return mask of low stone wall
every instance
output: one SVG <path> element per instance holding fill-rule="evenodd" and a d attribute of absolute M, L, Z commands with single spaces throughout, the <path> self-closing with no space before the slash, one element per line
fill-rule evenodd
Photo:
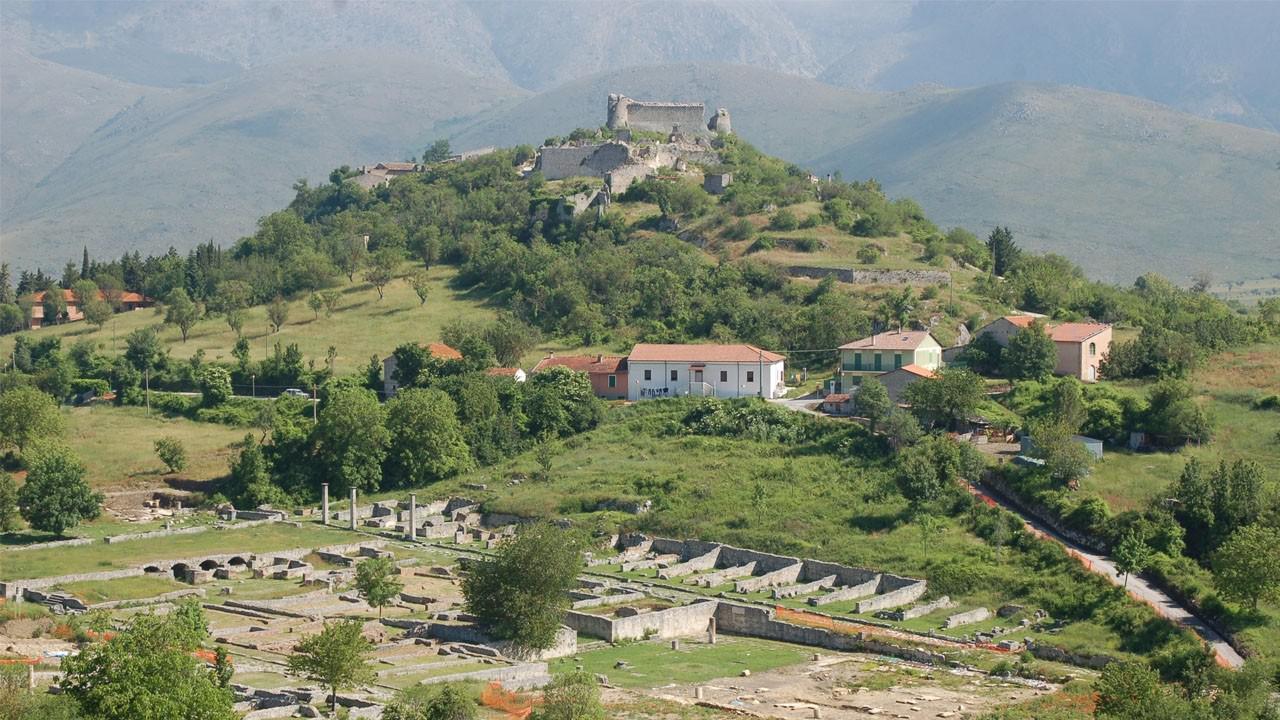
<path fill-rule="evenodd" d="M 793 583 L 798 579 L 804 564 L 797 562 L 776 570 L 735 582 L 735 593 L 749 593 L 764 589 Z"/>
<path fill-rule="evenodd" d="M 91 544 L 96 541 L 91 538 L 74 538 L 74 539 L 46 542 L 14 547 L 5 547 L 5 553 L 18 552 L 30 550 L 38 550 L 85 545 Z"/>
<path fill-rule="evenodd" d="M 955 603 L 950 600 L 949 596 L 943 596 L 931 602 L 919 604 L 900 611 L 887 613 L 884 617 L 891 620 L 900 621 L 922 617 L 937 610 L 941 609 L 954 607 Z"/>
<path fill-rule="evenodd" d="M 778 621 L 769 609 L 726 602 L 719 602 L 715 616 L 718 630 L 723 632 L 784 642 L 851 652 L 868 652 L 896 657 L 917 662 L 939 665 L 947 663 L 945 656 L 924 649 L 894 645 L 861 635 L 844 634 L 821 628 L 797 625 Z"/>
<path fill-rule="evenodd" d="M 856 606 L 855 612 L 860 614 L 907 604 L 923 596 L 927 589 L 927 584 L 923 581 L 917 581 L 899 588 L 858 602 Z"/>
<path fill-rule="evenodd" d="M 641 639 L 648 637 L 661 639 L 684 637 L 705 633 L 708 629 L 710 619 L 715 617 L 719 601 L 705 600 L 682 606 L 670 608 L 623 618 L 610 618 L 570 611 L 566 617 L 565 624 L 582 634 L 598 637 L 611 642 Z"/>
<path fill-rule="evenodd" d="M 104 538 L 104 542 L 109 544 L 127 541 L 148 539 L 180 535 L 200 534 L 209 530 L 209 526 L 197 526 L 199 527 L 180 528 L 119 535 Z"/>
<path fill-rule="evenodd" d="M 682 562 L 660 571 L 657 576 L 661 579 L 670 579 L 712 569 L 716 567 L 720 554 L 720 548 L 717 547 L 704 554 Z"/>
<path fill-rule="evenodd" d="M 1090 655 L 1071 652 L 1059 647 L 1031 642 L 1029 641 L 1026 647 L 1034 657 L 1043 660 L 1065 663 L 1085 667 L 1100 669 L 1115 661 L 1115 658 L 1105 655 Z"/>
<path fill-rule="evenodd" d="M 823 589 L 834 587 L 837 581 L 837 576 L 833 574 L 810 582 L 805 583 L 774 588 L 772 595 L 774 599 L 782 599 L 810 594 Z"/>
<path fill-rule="evenodd" d="M 572 604 L 572 609 L 584 609 L 596 607 L 642 601 L 648 598 L 644 593 L 636 592 L 624 592 L 616 594 L 599 596 L 597 595 L 592 595 L 575 600 Z"/>
<path fill-rule="evenodd" d="M 201 588 L 192 588 L 173 591 L 149 598 L 125 600 L 107 601 L 93 604 L 88 606 L 88 610 L 110 609 L 123 606 L 137 606 L 157 604 L 162 604 L 174 600 L 189 597 L 197 597 L 202 598 L 206 597 L 206 591 Z"/>
<path fill-rule="evenodd" d="M 803 277 L 817 279 L 833 276 L 839 281 L 852 284 L 873 285 L 897 285 L 904 284 L 947 285 L 952 279 L 949 272 L 938 270 L 890 270 L 884 269 L 876 270 L 806 266 L 797 266 L 788 267 L 788 274 L 794 277 Z"/>
<path fill-rule="evenodd" d="M 807 603 L 812 606 L 817 606 L 874 595 L 881 583 L 881 578 L 877 576 L 865 582 L 857 585 L 837 588 L 828 593 L 818 596 L 808 598 Z"/>
<path fill-rule="evenodd" d="M 981 607 L 972 610 L 954 614 L 948 617 L 944 624 L 944 628 L 952 628 L 960 626 L 984 621 L 990 618 L 992 614 L 988 608 Z"/>
<path fill-rule="evenodd" d="M 751 576 L 755 569 L 755 561 L 743 565 L 725 568 L 693 578 L 689 581 L 703 588 L 715 587 L 724 584 L 729 581 L 746 576 Z"/>

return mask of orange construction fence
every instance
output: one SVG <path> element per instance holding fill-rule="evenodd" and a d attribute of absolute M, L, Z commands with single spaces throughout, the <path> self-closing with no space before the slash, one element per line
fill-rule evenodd
<path fill-rule="evenodd" d="M 518 693 L 507 690 L 498 682 L 490 682 L 481 692 L 481 705 L 506 713 L 508 717 L 517 720 L 524 720 L 530 716 L 535 706 L 540 702 L 540 698 L 530 694 Z"/>
<path fill-rule="evenodd" d="M 971 645 L 950 640 L 905 632 L 877 626 L 840 620 L 827 615 L 788 608 L 781 606 L 775 606 L 775 618 L 783 622 L 825 629 L 844 634 L 863 634 L 939 647 L 962 649 Z M 977 647 L 998 652 L 1011 652 L 992 644 L 976 644 Z"/>

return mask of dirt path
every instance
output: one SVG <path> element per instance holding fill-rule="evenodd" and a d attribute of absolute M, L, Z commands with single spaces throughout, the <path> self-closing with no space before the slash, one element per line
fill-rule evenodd
<path fill-rule="evenodd" d="M 994 503 L 1020 516 L 1029 530 L 1037 535 L 1057 542 L 1065 547 L 1069 553 L 1078 558 L 1087 569 L 1106 578 L 1114 585 L 1125 588 L 1130 596 L 1153 607 L 1159 615 L 1194 631 L 1213 649 L 1220 664 L 1237 669 L 1243 665 L 1244 659 L 1221 635 L 1162 591 L 1137 576 L 1129 576 L 1126 588 L 1125 579 L 1108 557 L 1085 549 L 1073 543 L 1036 519 L 1024 514 L 1016 507 L 999 495 L 979 487 L 974 487 L 972 491 L 989 503 Z"/>

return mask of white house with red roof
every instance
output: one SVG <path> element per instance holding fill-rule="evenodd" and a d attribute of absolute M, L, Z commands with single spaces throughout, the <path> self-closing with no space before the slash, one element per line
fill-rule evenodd
<path fill-rule="evenodd" d="M 784 356 L 747 344 L 658 344 L 640 343 L 634 347 L 627 359 L 627 399 L 631 401 L 654 398 L 679 396 L 752 397 L 776 398 L 784 395 Z"/>

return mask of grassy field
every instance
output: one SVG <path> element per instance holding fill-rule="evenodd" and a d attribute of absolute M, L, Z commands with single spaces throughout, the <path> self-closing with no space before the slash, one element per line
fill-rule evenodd
<path fill-rule="evenodd" d="M 579 653 L 572 657 L 561 658 L 549 663 L 552 674 L 572 672 L 579 664 L 585 672 L 608 675 L 610 684 L 625 688 L 652 688 L 672 683 L 691 684 L 703 682 L 717 678 L 738 676 L 743 670 L 757 672 L 804 662 L 813 651 L 801 646 L 751 639 L 724 636 L 714 645 L 686 640 L 680 641 L 680 649 L 672 650 L 668 641 L 651 641 L 630 643 Z M 622 670 L 614 666 L 620 660 L 631 666 Z"/>
<path fill-rule="evenodd" d="M 155 413 L 149 416 L 144 408 L 98 405 L 66 409 L 68 442 L 86 465 L 88 482 L 97 489 L 125 489 L 152 486 L 169 477 L 186 481 L 206 481 L 225 476 L 233 452 L 231 446 L 243 438 L 246 430 L 210 423 L 200 423 L 183 418 L 168 418 Z M 169 435 L 180 440 L 187 451 L 187 468 L 171 476 L 154 452 L 153 441 Z"/>
<path fill-rule="evenodd" d="M 107 601 L 134 600 L 154 597 L 172 591 L 191 588 L 191 586 L 180 583 L 167 576 L 148 575 L 101 581 L 88 581 L 59 584 L 56 588 L 72 595 L 87 603 L 95 603 Z"/>
<path fill-rule="evenodd" d="M 35 578 L 66 574 L 104 571 L 129 567 L 151 560 L 230 552 L 261 552 L 351 542 L 353 537 L 346 532 L 317 525 L 304 525 L 299 528 L 277 523 L 239 529 L 213 530 L 203 533 L 123 542 L 111 545 L 93 544 L 79 546 L 7 552 L 0 556 L 0 579 Z"/>
<path fill-rule="evenodd" d="M 402 275 L 388 284 L 381 302 L 373 286 L 357 281 L 337 288 L 343 295 L 332 318 L 315 317 L 303 296 L 289 303 L 289 319 L 278 334 L 269 333 L 265 305 L 248 309 L 243 332 L 250 343 L 253 359 L 261 359 L 271 352 L 274 343 L 297 343 L 304 356 L 322 363 L 331 344 L 337 350 L 336 368 L 339 373 L 351 373 L 365 366 L 372 354 L 387 355 L 399 344 L 413 340 L 438 341 L 441 329 L 455 319 L 467 322 L 482 322 L 494 317 L 494 310 L 482 295 L 453 287 L 456 269 L 441 265 L 430 269 L 430 293 L 426 304 L 421 304 L 406 277 L 410 266 L 402 267 Z M 173 358 L 188 358 L 203 349 L 208 359 L 230 361 L 236 338 L 221 316 L 204 319 L 192 329 L 185 343 L 176 327 L 161 324 L 162 316 L 152 309 L 119 314 L 101 330 L 82 321 L 28 332 L 34 339 L 52 335 L 64 337 L 64 347 L 83 338 L 96 342 L 108 353 L 123 351 L 125 336 L 138 328 L 156 325 Z M 0 349 L 7 358 L 15 336 L 0 337 Z"/>
<path fill-rule="evenodd" d="M 1269 343 L 1219 354 L 1210 359 L 1193 377 L 1194 388 L 1217 420 L 1216 434 L 1212 442 L 1199 446 L 1188 446 L 1173 452 L 1140 453 L 1108 448 L 1103 460 L 1083 482 L 1081 487 L 1101 495 L 1115 511 L 1143 508 L 1154 498 L 1162 497 L 1170 484 L 1177 479 L 1188 458 L 1197 457 L 1206 464 L 1216 465 L 1220 460 L 1250 459 L 1261 465 L 1271 493 L 1280 491 L 1280 411 L 1253 409 L 1251 402 L 1258 397 L 1280 393 L 1280 343 Z"/>

